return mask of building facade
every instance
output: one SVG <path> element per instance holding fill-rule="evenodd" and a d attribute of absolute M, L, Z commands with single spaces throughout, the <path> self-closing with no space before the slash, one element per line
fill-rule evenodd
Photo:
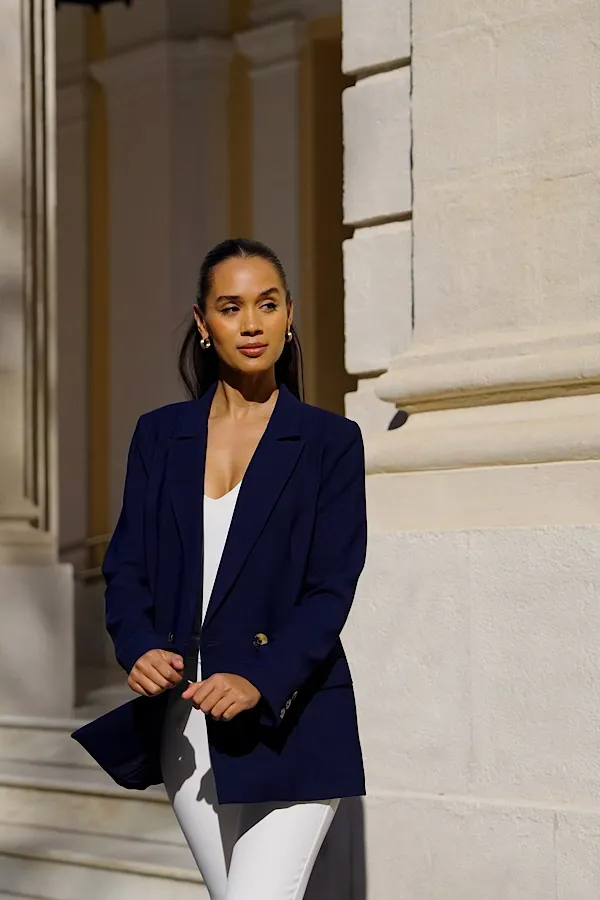
<path fill-rule="evenodd" d="M 367 770 L 368 798 L 341 811 L 310 888 L 315 898 L 426 900 L 598 900 L 600 617 L 598 613 L 600 317 L 600 202 L 600 16 L 593 0 L 455 0 L 342 0 L 259 0 L 229 3 L 159 0 L 109 5 L 98 15 L 64 3 L 56 14 L 45 0 L 8 0 L 0 13 L 2 132 L 0 139 L 0 423 L 0 601 L 2 605 L 0 711 L 0 891 L 65 900 L 98 890 L 98 896 L 200 897 L 203 893 L 162 795 L 127 797 L 103 782 L 68 743 L 70 722 L 118 702 L 124 687 L 103 632 L 99 563 L 119 508 L 127 444 L 140 412 L 180 397 L 175 361 L 182 323 L 190 315 L 199 263 L 210 246 L 229 234 L 253 236 L 273 245 L 289 271 L 305 353 L 307 399 L 356 418 L 365 434 L 370 537 L 368 561 L 345 637 L 355 677 Z M 144 835 L 146 856 L 131 834 Z"/>

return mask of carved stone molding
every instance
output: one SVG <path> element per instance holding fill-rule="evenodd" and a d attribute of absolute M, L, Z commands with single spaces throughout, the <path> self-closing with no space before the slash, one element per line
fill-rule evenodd
<path fill-rule="evenodd" d="M 121 88 L 132 87 L 152 77 L 164 77 L 175 64 L 183 62 L 194 63 L 204 67 L 226 67 L 229 63 L 233 50 L 232 42 L 228 39 L 215 37 L 202 37 L 192 40 L 163 40 L 114 55 L 92 65 L 91 70 L 94 77 L 107 88 L 116 87 Z"/>
<path fill-rule="evenodd" d="M 254 71 L 261 71 L 287 63 L 297 63 L 305 31 L 305 24 L 296 18 L 262 26 L 236 35 L 235 40 L 236 46 L 240 53 L 251 61 Z"/>
<path fill-rule="evenodd" d="M 394 362 L 388 371 L 378 378 L 375 389 L 378 396 L 412 412 L 467 406 L 475 406 L 600 392 L 600 328 L 596 324 L 587 331 L 526 335 L 503 342 L 493 335 L 486 339 L 482 336 L 459 345 L 443 342 L 427 348 L 418 346 Z"/>
<path fill-rule="evenodd" d="M 251 13 L 252 20 L 257 24 L 261 24 L 289 17 L 300 17 L 307 21 L 341 13 L 341 0 L 254 0 Z"/>
<path fill-rule="evenodd" d="M 431 471 L 593 460 L 600 460 L 600 393 L 586 396 L 517 402 L 493 406 L 438 410 L 411 416 L 401 428 L 370 437 L 366 443 L 367 470 L 369 474 Z"/>

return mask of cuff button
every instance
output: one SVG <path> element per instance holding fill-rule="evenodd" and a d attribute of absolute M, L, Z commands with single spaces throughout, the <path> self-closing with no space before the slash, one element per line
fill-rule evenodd
<path fill-rule="evenodd" d="M 253 643 L 255 647 L 266 645 L 268 642 L 268 637 L 263 633 L 258 633 L 254 636 Z"/>

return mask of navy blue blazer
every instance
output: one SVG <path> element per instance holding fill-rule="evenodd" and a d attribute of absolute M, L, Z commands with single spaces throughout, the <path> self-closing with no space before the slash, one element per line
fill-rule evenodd
<path fill-rule="evenodd" d="M 365 787 L 351 675 L 339 635 L 348 615 L 365 558 L 366 532 L 364 453 L 360 431 L 355 422 L 300 402 L 282 386 L 270 420 L 245 474 L 201 632 L 200 647 L 202 678 L 221 672 L 239 674 L 254 684 L 262 694 L 258 706 L 226 722 L 207 719 L 210 752 L 219 802 L 303 801 L 362 795 Z M 207 422 L 215 387 L 199 399 L 164 407 L 140 417 L 130 448 L 122 512 L 105 558 L 106 620 L 119 662 L 128 673 L 140 656 L 152 648 L 166 648 L 186 655 L 202 590 L 203 499 Z M 78 730 L 74 736 L 120 784 L 137 789 L 161 782 L 159 748 L 168 691 L 154 698 L 137 698 Z"/>

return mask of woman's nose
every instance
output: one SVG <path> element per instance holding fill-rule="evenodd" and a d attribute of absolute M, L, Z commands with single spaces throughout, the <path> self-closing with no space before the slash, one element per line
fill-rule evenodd
<path fill-rule="evenodd" d="M 255 335 L 261 332 L 260 324 L 252 317 L 248 317 L 243 323 L 242 334 L 250 336 Z"/>

